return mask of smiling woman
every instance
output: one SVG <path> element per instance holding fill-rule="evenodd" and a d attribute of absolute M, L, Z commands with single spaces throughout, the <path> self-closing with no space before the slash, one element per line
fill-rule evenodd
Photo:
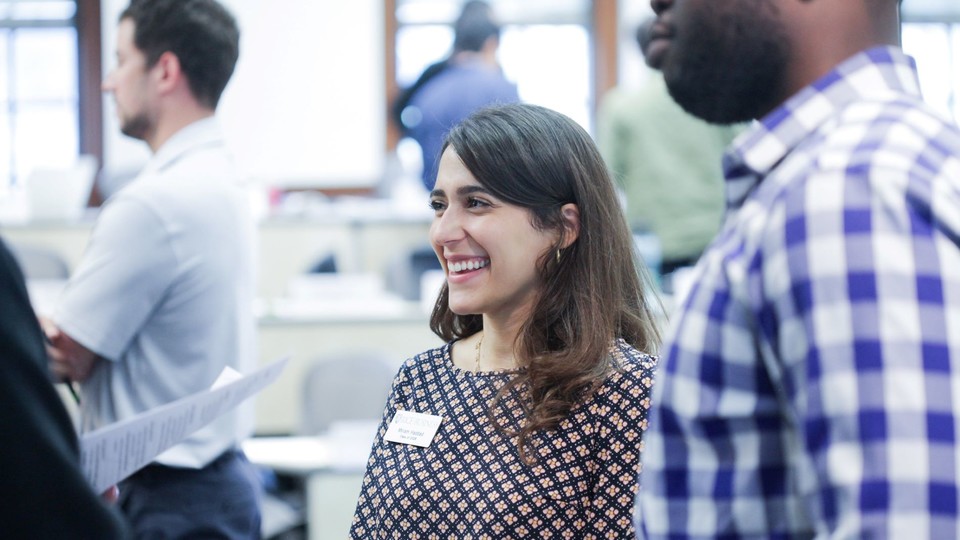
<path fill-rule="evenodd" d="M 569 202 L 562 210 L 564 217 L 563 230 L 544 230 L 534 226 L 530 212 L 521 206 L 507 203 L 479 183 L 465 166 L 453 148 L 448 146 L 441 158 L 437 183 L 431 197 L 436 216 L 431 231 L 432 244 L 447 273 L 448 304 L 451 312 L 463 315 L 482 313 L 515 333 L 515 328 L 528 318 L 540 287 L 538 261 L 556 245 L 558 249 L 565 248 L 576 239 L 579 227 L 577 206 Z M 512 351 L 507 350 L 505 354 L 488 358 L 487 362 L 495 366 L 508 368 L 515 367 Z"/>
<path fill-rule="evenodd" d="M 632 239 L 604 164 L 589 136 L 576 122 L 559 113 L 533 105 L 509 105 L 479 111 L 448 133 L 430 203 L 436 213 L 429 238 L 447 276 L 431 317 L 431 329 L 448 344 L 408 360 L 398 373 L 369 461 L 351 532 L 352 538 L 489 537 L 493 538 L 539 536 L 590 538 L 632 538 L 631 505 L 637 490 L 642 436 L 656 359 L 642 351 L 655 351 L 659 340 L 634 253 Z M 411 444 L 398 434 L 396 415 L 401 411 L 433 419 L 439 428 Z"/>

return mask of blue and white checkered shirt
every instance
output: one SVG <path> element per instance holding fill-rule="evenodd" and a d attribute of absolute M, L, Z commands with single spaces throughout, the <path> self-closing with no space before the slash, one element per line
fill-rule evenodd
<path fill-rule="evenodd" d="M 725 226 L 696 266 L 694 284 L 675 315 L 656 382 L 637 507 L 638 534 L 651 538 L 956 538 L 960 535 L 960 131 L 921 102 L 914 63 L 898 49 L 883 47 L 861 52 L 797 95 L 736 140 L 726 158 L 729 211 Z"/>

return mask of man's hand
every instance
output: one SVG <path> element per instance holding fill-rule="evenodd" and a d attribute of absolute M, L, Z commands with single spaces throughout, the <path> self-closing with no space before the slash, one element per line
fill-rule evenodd
<path fill-rule="evenodd" d="M 80 382 L 87 379 L 98 359 L 97 354 L 88 349 L 55 326 L 50 320 L 42 318 L 40 322 L 47 339 L 47 352 L 50 362 L 50 369 L 53 374 L 61 379 Z"/>
<path fill-rule="evenodd" d="M 109 504 L 113 504 L 117 502 L 119 498 L 119 489 L 117 485 L 112 485 L 105 491 L 101 494 L 101 499 Z"/>

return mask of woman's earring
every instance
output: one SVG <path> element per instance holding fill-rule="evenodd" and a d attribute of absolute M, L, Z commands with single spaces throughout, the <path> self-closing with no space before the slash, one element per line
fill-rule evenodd
<path fill-rule="evenodd" d="M 559 265 L 560 262 L 561 256 L 561 250 L 559 249 L 557 249 L 556 254 L 556 261 Z"/>

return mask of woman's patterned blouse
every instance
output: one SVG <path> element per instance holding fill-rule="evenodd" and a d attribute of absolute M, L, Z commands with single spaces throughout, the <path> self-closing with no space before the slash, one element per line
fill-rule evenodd
<path fill-rule="evenodd" d="M 656 359 L 640 352 L 620 340 L 610 349 L 614 369 L 594 395 L 576 406 L 557 428 L 532 435 L 528 453 L 537 459 L 530 466 L 521 459 L 515 438 L 498 431 L 486 413 L 492 397 L 517 371 L 467 372 L 453 365 L 450 344 L 420 354 L 404 364 L 396 378 L 370 456 L 351 530 L 353 539 L 501 539 L 518 538 L 594 539 L 634 539 L 631 514 L 638 485 L 642 433 L 645 429 Z M 443 420 L 431 444 L 427 448 L 384 441 L 384 434 L 398 409 L 441 416 Z M 524 415 L 517 391 L 505 397 L 495 411 L 496 418 L 508 429 L 517 429 Z"/>

